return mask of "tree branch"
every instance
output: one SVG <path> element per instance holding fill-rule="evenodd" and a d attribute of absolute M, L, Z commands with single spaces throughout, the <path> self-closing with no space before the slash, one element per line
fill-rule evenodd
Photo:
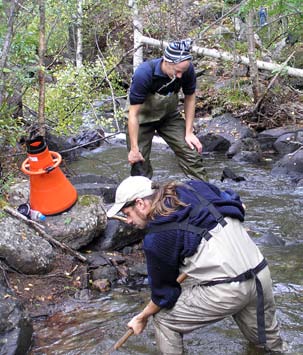
<path fill-rule="evenodd" d="M 295 51 L 291 53 L 291 54 L 281 66 L 281 67 L 274 77 L 273 77 L 263 94 L 258 100 L 252 112 L 253 114 L 259 110 L 262 103 L 265 97 L 277 78 L 281 73 L 286 66 L 289 61 L 293 56 L 295 53 Z"/>
<path fill-rule="evenodd" d="M 3 210 L 12 216 L 24 222 L 31 227 L 37 231 L 41 237 L 42 237 L 52 244 L 68 252 L 72 255 L 74 256 L 82 262 L 86 262 L 87 260 L 86 258 L 76 251 L 74 250 L 64 243 L 62 243 L 52 237 L 47 233 L 43 230 L 43 226 L 36 222 L 28 219 L 17 211 L 8 206 L 4 206 Z"/>

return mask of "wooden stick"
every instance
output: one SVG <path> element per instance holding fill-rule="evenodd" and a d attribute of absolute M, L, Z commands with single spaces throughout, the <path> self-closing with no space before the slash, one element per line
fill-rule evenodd
<path fill-rule="evenodd" d="M 132 328 L 129 328 L 119 340 L 108 350 L 103 354 L 105 355 L 109 355 L 114 351 L 121 347 L 127 340 L 130 336 L 134 334 L 134 332 Z"/>
<path fill-rule="evenodd" d="M 85 262 L 87 261 L 87 258 L 86 258 L 76 251 L 74 250 L 64 243 L 62 243 L 52 237 L 42 229 L 45 228 L 38 223 L 29 219 L 17 211 L 7 206 L 6 206 L 2 209 L 6 212 L 16 218 L 23 221 L 37 231 L 41 237 L 42 237 L 54 245 L 61 248 L 62 249 L 67 251 L 71 254 L 79 259 L 80 261 Z"/>
<path fill-rule="evenodd" d="M 127 341 L 130 336 L 134 334 L 134 332 L 132 328 L 129 328 L 124 334 L 106 353 L 103 355 L 108 355 L 112 353 L 113 351 L 118 349 L 119 348 Z M 181 284 L 188 276 L 186 273 L 183 273 L 179 275 L 177 279 L 177 282 Z"/>

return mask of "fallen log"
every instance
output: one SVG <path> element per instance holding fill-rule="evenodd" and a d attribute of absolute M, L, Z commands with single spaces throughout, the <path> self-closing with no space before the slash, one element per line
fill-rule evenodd
<path fill-rule="evenodd" d="M 8 206 L 4 206 L 3 210 L 14 217 L 24 222 L 38 232 L 41 237 L 42 237 L 52 244 L 58 247 L 74 256 L 82 262 L 86 262 L 87 260 L 85 257 L 64 243 L 62 243 L 52 237 L 42 229 L 45 228 L 38 223 L 29 219 L 17 211 L 12 208 Z"/>
<path fill-rule="evenodd" d="M 211 49 L 203 47 L 193 46 L 191 52 L 206 56 L 233 62 L 241 63 L 249 67 L 249 58 L 242 56 L 238 56 L 224 51 L 220 51 L 215 49 Z M 259 70 L 260 69 L 267 70 L 272 72 L 275 71 L 282 71 L 286 74 L 290 76 L 303 78 L 303 69 L 294 68 L 289 66 L 286 66 L 275 63 L 261 61 L 257 59 L 256 63 Z M 147 44 L 156 47 L 166 47 L 169 43 L 165 41 L 160 41 L 155 39 L 143 36 L 141 38 L 141 43 Z"/>

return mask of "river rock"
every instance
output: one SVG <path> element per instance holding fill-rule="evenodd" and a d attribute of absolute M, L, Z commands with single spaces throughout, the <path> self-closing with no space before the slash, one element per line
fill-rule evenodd
<path fill-rule="evenodd" d="M 275 163 L 271 172 L 274 175 L 286 175 L 290 177 L 298 180 L 303 178 L 303 149 L 298 149 L 296 152 L 285 155 L 284 157 Z"/>
<path fill-rule="evenodd" d="M 298 125 L 292 125 L 288 126 L 276 128 L 265 130 L 259 133 L 257 138 L 260 144 L 262 151 L 274 149 L 274 144 L 277 140 L 280 137 L 287 134 L 293 134 L 303 128 Z"/>
<path fill-rule="evenodd" d="M 91 276 L 91 278 L 93 281 L 105 279 L 110 281 L 111 284 L 119 279 L 119 276 L 117 268 L 113 266 L 107 265 L 108 266 L 99 267 L 95 269 L 94 269 L 90 272 Z"/>
<path fill-rule="evenodd" d="M 46 142 L 49 150 L 52 151 L 59 152 L 62 157 L 67 160 L 72 161 L 79 157 L 81 150 L 77 149 L 72 149 L 76 146 L 74 142 L 70 142 L 68 138 L 63 136 L 57 136 L 47 131 L 46 134 Z"/>
<path fill-rule="evenodd" d="M 31 344 L 33 329 L 31 321 L 28 315 L 24 310 L 11 291 L 4 285 L 4 281 L 1 276 L 0 281 L 0 354 L 7 355 L 27 354 Z"/>
<path fill-rule="evenodd" d="M 209 121 L 204 129 L 200 131 L 197 135 L 203 146 L 203 151 L 208 152 L 213 151 L 217 151 L 226 152 L 233 143 L 241 139 L 256 136 L 253 130 L 239 120 L 234 117 L 231 114 L 227 113 L 220 116 L 215 117 Z"/>
<path fill-rule="evenodd" d="M 46 222 L 44 223 L 46 228 L 45 231 L 57 240 L 68 245 L 70 247 L 77 250 L 88 244 L 105 229 L 107 222 L 107 217 L 102 198 L 94 195 L 84 195 L 78 197 L 78 200 L 76 204 L 66 212 L 53 216 L 47 216 Z"/>
<path fill-rule="evenodd" d="M 283 246 L 287 243 L 281 237 L 273 234 L 274 233 L 268 232 L 260 237 L 260 238 L 255 239 L 255 241 L 257 245 L 276 246 Z"/>
<path fill-rule="evenodd" d="M 293 152 L 302 146 L 303 146 L 303 128 L 301 132 L 297 130 L 294 132 L 282 134 L 274 143 L 273 146 L 275 150 L 276 151 L 277 151 L 279 155 L 283 155 L 288 154 Z"/>
<path fill-rule="evenodd" d="M 240 139 L 233 143 L 228 150 L 226 154 L 227 157 L 237 161 L 255 163 L 260 162 L 262 158 L 262 151 L 259 142 L 254 138 L 247 137 L 247 138 Z"/>
<path fill-rule="evenodd" d="M 142 230 L 135 227 L 116 220 L 108 220 L 106 228 L 100 236 L 89 246 L 91 250 L 98 251 L 105 251 L 120 250 L 127 246 L 131 245 L 140 241 L 144 238 L 145 232 Z"/>
<path fill-rule="evenodd" d="M 43 224 L 47 233 L 52 237 L 61 242 L 65 243 L 70 247 L 77 250 L 89 243 L 105 229 L 107 221 L 106 213 L 102 197 L 93 195 L 83 195 L 78 197 L 77 202 L 67 211 L 54 216 L 47 216 L 46 220 Z M 11 187 L 8 198 L 10 205 L 16 208 L 22 203 L 26 203 L 29 199 L 29 184 L 26 179 Z"/>
<path fill-rule="evenodd" d="M 104 177 L 100 175 L 92 174 L 81 174 L 70 178 L 70 181 L 76 189 L 79 195 L 84 195 L 89 194 L 100 196 L 102 197 L 105 203 L 113 203 L 115 198 L 115 192 L 117 187 L 117 183 L 110 179 Z"/>
<path fill-rule="evenodd" d="M 68 140 L 73 146 L 82 146 L 86 148 L 87 149 L 93 149 L 100 146 L 104 141 L 104 132 L 102 128 L 98 128 L 94 129 L 86 129 L 77 135 L 73 137 Z"/>
<path fill-rule="evenodd" d="M 4 216 L 7 218 L 1 218 L 0 223 L 1 234 L 0 243 L 0 258 L 4 260 L 8 265 L 25 274 L 40 274 L 45 273 L 51 269 L 54 254 L 52 246 L 45 240 L 38 236 L 34 229 L 23 222 L 11 216 Z"/>

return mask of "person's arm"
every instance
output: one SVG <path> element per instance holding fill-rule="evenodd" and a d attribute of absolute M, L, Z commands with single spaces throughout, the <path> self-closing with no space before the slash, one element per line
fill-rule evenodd
<path fill-rule="evenodd" d="M 131 319 L 132 320 L 128 323 L 128 327 L 133 329 L 135 335 L 137 335 L 141 333 L 145 328 L 147 324 L 149 317 L 159 312 L 161 308 L 155 304 L 151 299 L 148 304 L 143 310 L 143 311 Z M 177 282 L 181 283 L 187 278 L 187 274 L 183 273 L 178 276 L 177 281 Z"/>
<path fill-rule="evenodd" d="M 155 314 L 160 311 L 161 308 L 158 306 L 151 300 L 145 308 L 139 314 L 132 318 L 130 322 L 128 323 L 128 327 L 133 329 L 135 335 L 137 335 L 141 333 L 145 328 L 149 317 Z"/>
<path fill-rule="evenodd" d="M 186 129 L 185 136 L 185 140 L 188 145 L 191 149 L 196 149 L 200 154 L 202 151 L 202 145 L 198 138 L 194 135 L 193 130 L 193 125 L 195 114 L 195 101 L 196 97 L 194 92 L 193 94 L 189 95 L 185 95 L 184 102 L 185 121 Z"/>
<path fill-rule="evenodd" d="M 128 122 L 128 130 L 130 142 L 130 150 L 128 154 L 128 160 L 130 164 L 133 164 L 139 161 L 144 161 L 144 159 L 140 151 L 139 152 L 138 141 L 139 124 L 138 117 L 141 106 L 141 104 L 136 104 L 138 105 L 130 105 L 129 107 Z"/>

